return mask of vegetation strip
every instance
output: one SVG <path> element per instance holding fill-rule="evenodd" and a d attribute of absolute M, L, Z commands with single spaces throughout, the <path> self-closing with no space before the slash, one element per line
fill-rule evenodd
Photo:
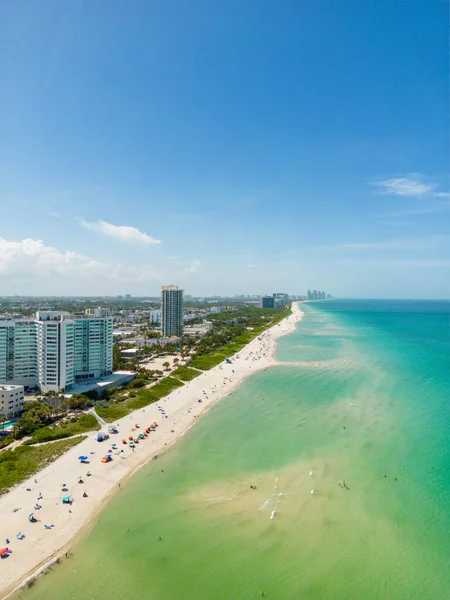
<path fill-rule="evenodd" d="M 42 469 L 65 453 L 65 452 L 82 441 L 87 437 L 85 435 L 37 446 L 27 446 L 23 445 L 17 448 L 10 450 L 5 450 L 0 453 L 0 495 L 8 491 L 9 488 L 21 482 Z"/>
<path fill-rule="evenodd" d="M 190 381 L 200 375 L 202 371 L 185 366 L 180 366 L 171 373 L 171 377 L 178 379 L 185 382 Z"/>

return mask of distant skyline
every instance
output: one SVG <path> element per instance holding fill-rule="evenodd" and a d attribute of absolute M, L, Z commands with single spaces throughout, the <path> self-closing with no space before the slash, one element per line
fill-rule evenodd
<path fill-rule="evenodd" d="M 292 294 L 305 293 L 308 288 L 323 289 L 337 297 L 396 298 L 450 298 L 450 214 L 448 120 L 448 2 L 426 0 L 349 2 L 268 0 L 222 0 L 149 2 L 145 0 L 71 3 L 49 0 L 44 3 L 0 2 L 0 63 L 3 87 L 0 97 L 0 295 L 85 296 L 108 295 L 159 296 L 161 284 L 175 283 L 194 296 L 285 291 Z"/>

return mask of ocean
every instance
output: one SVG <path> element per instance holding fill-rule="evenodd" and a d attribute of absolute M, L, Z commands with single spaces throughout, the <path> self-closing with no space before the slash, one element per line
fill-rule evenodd
<path fill-rule="evenodd" d="M 450 600 L 450 315 L 448 302 L 420 301 L 341 300 L 301 304 L 305 314 L 295 332 L 279 340 L 277 356 L 281 364 L 249 377 L 232 395 L 216 404 L 170 451 L 140 470 L 103 510 L 90 532 L 74 547 L 71 556 L 14 597 L 26 600 L 99 600 L 131 597 L 160 600 L 235 600 L 257 598 L 313 600 Z"/>

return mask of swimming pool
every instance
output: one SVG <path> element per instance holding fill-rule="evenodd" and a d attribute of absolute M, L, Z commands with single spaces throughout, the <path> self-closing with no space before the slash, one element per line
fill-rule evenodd
<path fill-rule="evenodd" d="M 16 424 L 17 420 L 10 420 L 12 421 L 7 421 L 1 424 L 0 425 L 0 430 L 5 430 L 11 428 Z"/>

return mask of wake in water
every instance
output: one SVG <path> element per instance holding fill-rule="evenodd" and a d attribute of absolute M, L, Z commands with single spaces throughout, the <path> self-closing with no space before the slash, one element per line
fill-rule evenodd
<path fill-rule="evenodd" d="M 264 510 L 267 508 L 272 508 L 273 504 L 274 506 L 271 512 L 270 519 L 273 520 L 278 510 L 279 505 L 283 497 L 287 496 L 288 494 L 284 492 L 277 492 L 278 488 L 278 484 L 279 478 L 277 477 L 274 484 L 274 491 L 271 497 L 266 500 L 259 508 L 258 511 Z"/>

